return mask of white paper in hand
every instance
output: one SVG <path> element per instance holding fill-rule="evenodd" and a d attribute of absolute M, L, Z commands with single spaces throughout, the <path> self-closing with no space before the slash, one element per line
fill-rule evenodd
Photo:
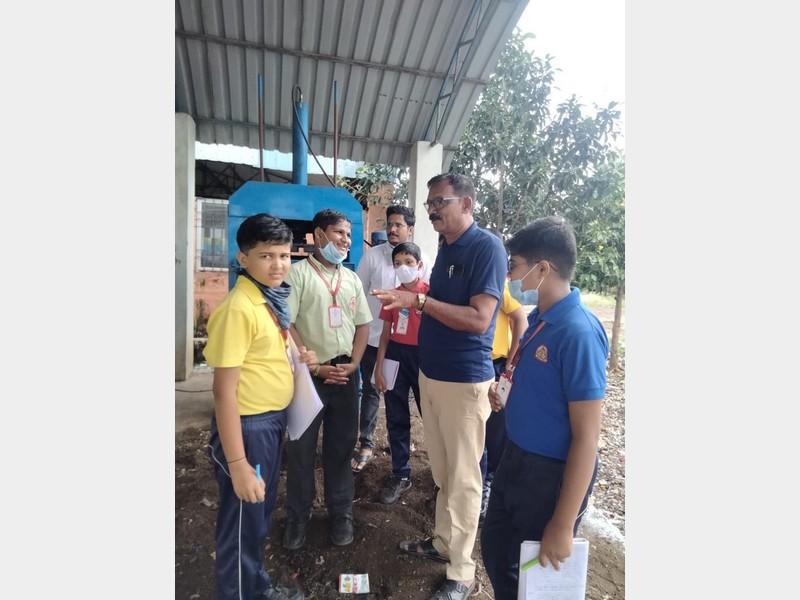
<path fill-rule="evenodd" d="M 299 351 L 295 344 L 293 339 L 289 336 L 291 351 L 295 366 L 294 377 L 294 394 L 291 402 L 286 410 L 287 418 L 287 429 L 290 441 L 297 440 L 304 432 L 321 410 L 323 406 L 314 385 L 310 371 L 305 364 L 299 362 Z"/>
<path fill-rule="evenodd" d="M 555 571 L 551 564 L 544 568 L 537 564 L 523 570 L 524 564 L 539 555 L 539 542 L 525 541 L 521 543 L 518 600 L 584 600 L 587 577 L 589 542 L 583 538 L 574 538 L 572 553 L 560 566 L 560 571 Z"/>
<path fill-rule="evenodd" d="M 385 382 L 387 391 L 392 390 L 395 384 L 399 368 L 399 362 L 395 360 L 384 358 L 383 363 L 382 372 Z M 370 382 L 375 386 L 375 374 L 373 370 Z"/>

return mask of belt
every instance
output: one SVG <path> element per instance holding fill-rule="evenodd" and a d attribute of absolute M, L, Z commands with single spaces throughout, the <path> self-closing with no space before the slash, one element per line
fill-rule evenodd
<path fill-rule="evenodd" d="M 347 355 L 341 355 L 333 358 L 321 364 L 332 366 L 333 365 L 337 365 L 341 363 L 351 363 L 351 357 Z"/>

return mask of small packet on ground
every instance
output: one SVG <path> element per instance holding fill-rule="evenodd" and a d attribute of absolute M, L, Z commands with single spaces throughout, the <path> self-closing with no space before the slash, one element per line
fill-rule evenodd
<path fill-rule="evenodd" d="M 339 593 L 349 593 L 360 594 L 369 592 L 369 585 L 368 574 L 340 574 L 339 579 Z"/>

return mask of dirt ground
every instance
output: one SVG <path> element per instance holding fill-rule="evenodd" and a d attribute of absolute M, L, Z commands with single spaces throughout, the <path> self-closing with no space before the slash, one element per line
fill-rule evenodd
<path fill-rule="evenodd" d="M 421 419 L 412 405 L 412 440 L 416 447 L 411 458 L 413 486 L 393 505 L 382 505 L 378 496 L 392 475 L 384 415 L 381 409 L 375 435 L 376 456 L 356 478 L 354 509 L 355 541 L 348 546 L 338 547 L 331 544 L 322 493 L 322 469 L 317 467 L 317 495 L 305 545 L 297 551 L 288 551 L 281 546 L 285 515 L 285 468 L 282 469 L 276 509 L 265 553 L 265 562 L 271 576 L 285 584 L 301 586 L 308 599 L 327 599 L 352 597 L 338 592 L 338 574 L 369 574 L 370 593 L 357 595 L 365 599 L 427 600 L 444 578 L 444 564 L 410 557 L 398 552 L 398 541 L 429 536 L 433 529 L 434 505 L 434 486 L 427 460 Z M 604 407 L 604 423 L 600 446 L 600 466 L 589 510 L 582 523 L 578 534 L 590 540 L 589 569 L 586 596 L 587 600 L 623 600 L 625 596 L 624 507 L 624 360 L 622 370 L 608 373 L 609 391 Z M 209 433 L 208 429 L 191 428 L 176 435 L 175 474 L 175 598 L 181 600 L 210 600 L 214 598 L 214 536 L 217 492 L 211 466 L 204 449 Z M 482 566 L 479 535 L 472 555 L 478 566 L 476 574 L 478 584 L 472 598 L 494 598 L 491 585 Z M 610 332 L 613 309 L 606 310 L 595 310 Z"/>

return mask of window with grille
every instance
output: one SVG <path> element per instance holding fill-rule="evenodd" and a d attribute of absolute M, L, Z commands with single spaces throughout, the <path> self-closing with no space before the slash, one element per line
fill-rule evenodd
<path fill-rule="evenodd" d="M 199 198 L 197 205 L 197 270 L 227 270 L 227 216 L 228 200 L 205 199 Z"/>

